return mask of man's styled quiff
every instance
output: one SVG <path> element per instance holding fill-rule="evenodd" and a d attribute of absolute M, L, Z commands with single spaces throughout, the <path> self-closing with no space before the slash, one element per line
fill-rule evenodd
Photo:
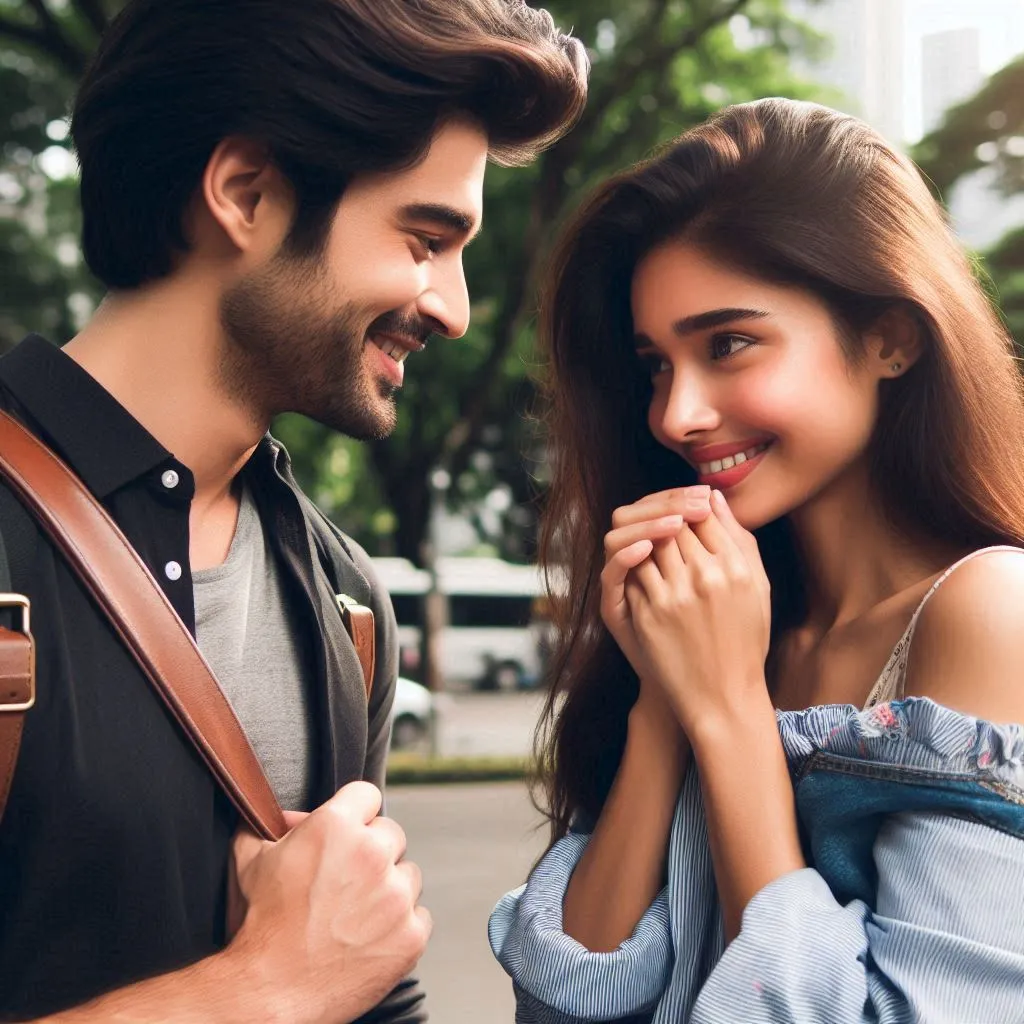
<path fill-rule="evenodd" d="M 331 216 L 348 182 L 357 174 L 409 168 L 425 155 L 437 127 L 447 118 L 467 117 L 488 134 L 491 158 L 502 164 L 523 164 L 570 129 L 585 104 L 588 64 L 582 43 L 559 32 L 547 12 L 530 8 L 521 0 L 131 0 L 108 30 L 81 84 L 72 117 L 72 134 L 80 162 L 84 254 L 91 271 L 110 288 L 132 288 L 170 273 L 176 256 L 188 250 L 182 220 L 213 150 L 224 138 L 237 135 L 261 141 L 297 192 L 297 216 L 288 245 L 297 253 L 315 252 L 329 229 Z"/>

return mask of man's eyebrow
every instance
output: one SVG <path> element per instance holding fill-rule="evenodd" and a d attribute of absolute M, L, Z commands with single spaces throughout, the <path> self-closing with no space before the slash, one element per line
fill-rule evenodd
<path fill-rule="evenodd" d="M 673 334 L 681 336 L 739 321 L 746 320 L 764 319 L 770 316 L 769 312 L 762 310 L 733 307 L 726 307 L 707 311 L 677 320 L 672 325 Z M 651 347 L 655 344 L 650 337 L 638 332 L 635 336 L 635 344 L 638 349 Z"/>
<path fill-rule="evenodd" d="M 429 203 L 415 203 L 404 207 L 401 212 L 405 219 L 431 222 L 440 227 L 468 236 L 468 241 L 472 241 L 479 232 L 481 225 L 477 224 L 471 215 L 447 204 Z"/>

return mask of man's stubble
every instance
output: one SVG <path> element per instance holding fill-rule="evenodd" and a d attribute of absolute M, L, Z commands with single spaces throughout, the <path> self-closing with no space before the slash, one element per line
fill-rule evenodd
<path fill-rule="evenodd" d="M 392 434 L 396 419 L 395 396 L 398 390 L 382 378 L 373 379 L 367 369 L 365 355 L 366 333 L 372 319 L 354 300 L 332 307 L 330 290 L 319 262 L 278 255 L 264 268 L 244 278 L 224 294 L 220 306 L 220 320 L 227 340 L 220 361 L 221 384 L 232 398 L 251 410 L 262 423 L 283 412 L 297 412 L 359 441 L 380 440 Z"/>

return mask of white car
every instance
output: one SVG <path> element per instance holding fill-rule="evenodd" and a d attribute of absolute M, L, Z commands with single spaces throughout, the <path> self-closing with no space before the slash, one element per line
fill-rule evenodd
<path fill-rule="evenodd" d="M 391 743 L 392 749 L 401 750 L 414 748 L 422 744 L 428 734 L 433 710 L 433 695 L 424 686 L 403 677 L 398 677 L 392 713 L 392 726 Z"/>

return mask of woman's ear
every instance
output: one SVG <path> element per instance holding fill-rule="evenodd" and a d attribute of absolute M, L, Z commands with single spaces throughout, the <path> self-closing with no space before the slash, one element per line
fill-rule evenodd
<path fill-rule="evenodd" d="M 903 375 L 924 353 L 924 335 L 919 320 L 908 306 L 896 306 L 882 314 L 867 331 L 865 337 L 865 346 L 869 363 L 879 379 L 893 378 Z"/>

